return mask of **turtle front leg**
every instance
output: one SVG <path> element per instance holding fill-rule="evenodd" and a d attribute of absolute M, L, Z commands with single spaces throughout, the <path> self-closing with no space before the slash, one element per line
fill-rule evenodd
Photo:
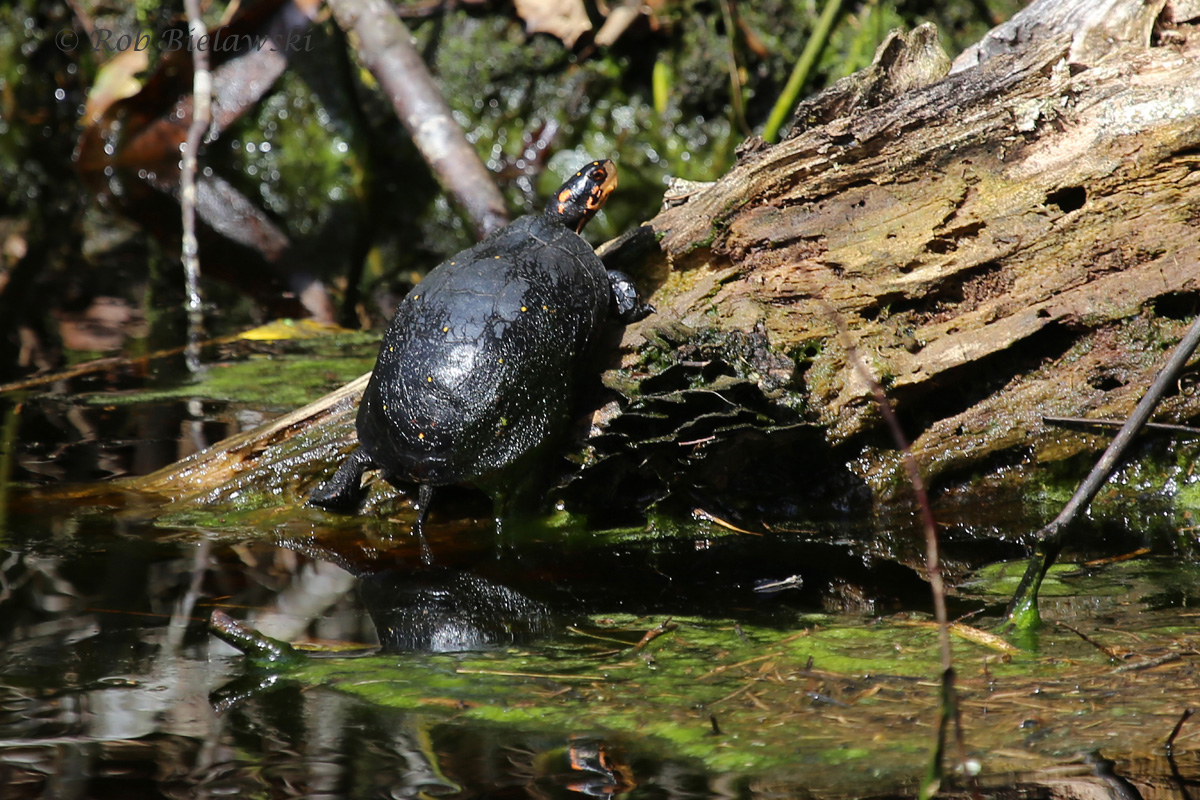
<path fill-rule="evenodd" d="M 609 279 L 612 298 L 612 304 L 618 317 L 626 324 L 636 322 L 648 316 L 656 311 L 654 307 L 644 301 L 632 278 L 625 273 L 615 270 L 608 270 L 607 274 Z"/>
<path fill-rule="evenodd" d="M 333 476 L 316 487 L 309 496 L 308 504 L 333 511 L 352 512 L 356 511 L 362 498 L 362 490 L 361 479 L 363 472 L 377 466 L 365 449 L 359 446 L 341 465 Z"/>

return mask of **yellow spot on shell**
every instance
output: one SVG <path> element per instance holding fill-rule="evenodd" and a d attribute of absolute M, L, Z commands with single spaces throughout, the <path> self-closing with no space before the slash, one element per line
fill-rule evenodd
<path fill-rule="evenodd" d="M 520 310 L 522 311 L 520 312 L 525 312 L 527 311 L 527 307 L 526 306 L 522 306 Z"/>
<path fill-rule="evenodd" d="M 427 382 L 430 383 L 433 381 L 432 375 L 427 377 Z"/>
<path fill-rule="evenodd" d="M 442 330 L 443 332 L 447 332 L 449 331 L 449 327 L 448 326 L 444 326 Z"/>
<path fill-rule="evenodd" d="M 498 358 L 498 363 L 504 363 L 504 359 L 501 357 L 502 358 Z"/>
<path fill-rule="evenodd" d="M 418 438 L 423 440 L 425 438 L 425 434 L 422 432 L 420 433 L 418 433 Z"/>
<path fill-rule="evenodd" d="M 544 311 L 548 310 L 548 308 L 545 304 L 544 306 L 543 304 L 542 309 Z"/>

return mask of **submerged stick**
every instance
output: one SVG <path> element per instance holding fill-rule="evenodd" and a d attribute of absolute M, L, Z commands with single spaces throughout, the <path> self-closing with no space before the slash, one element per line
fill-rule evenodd
<path fill-rule="evenodd" d="M 1168 757 L 1173 756 L 1173 751 L 1174 743 L 1184 724 L 1195 713 L 1195 709 L 1187 708 L 1183 712 L 1169 735 L 1164 745 L 1164 748 Z"/>
<path fill-rule="evenodd" d="M 302 658 L 290 644 L 269 638 L 243 623 L 237 621 L 221 610 L 213 610 L 208 628 L 215 636 L 243 653 L 255 661 L 262 662 L 277 663 Z"/>
<path fill-rule="evenodd" d="M 351 37 L 358 55 L 379 83 L 414 142 L 439 182 L 468 215 L 479 239 L 508 222 L 505 203 L 491 175 L 457 123 L 412 42 L 412 36 L 391 6 L 383 0 L 331 0 L 328 4 L 338 25 Z"/>
<path fill-rule="evenodd" d="M 1007 625 L 1028 631 L 1041 624 L 1037 606 L 1037 595 L 1045 575 L 1060 553 L 1068 530 L 1111 476 L 1134 438 L 1144 427 L 1166 391 L 1175 381 L 1200 343 L 1200 316 L 1193 322 L 1145 394 L 1094 467 L 1056 518 L 1038 532 L 1036 545 L 1024 575 L 1014 594 L 1006 613 Z"/>

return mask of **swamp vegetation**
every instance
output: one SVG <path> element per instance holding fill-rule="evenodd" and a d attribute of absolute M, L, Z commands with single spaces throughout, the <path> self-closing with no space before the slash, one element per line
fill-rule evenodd
<path fill-rule="evenodd" d="M 0 688 L 0 798 L 134 796 L 907 797 L 925 793 L 1038 797 L 1192 797 L 1200 778 L 1195 609 L 1200 598 L 1196 447 L 1188 429 L 1148 430 L 1094 502 L 1040 588 L 1042 627 L 1005 631 L 1002 616 L 1036 538 L 1111 437 L 1106 428 L 1045 421 L 1045 416 L 1123 420 L 1196 313 L 1199 111 L 1194 2 L 1037 3 L 1005 25 L 1018 3 L 665 2 L 621 5 L 519 2 L 397 5 L 442 96 L 515 215 L 537 207 L 563 176 L 594 156 L 617 160 L 622 185 L 590 230 L 606 262 L 632 272 L 659 310 L 619 340 L 563 451 L 546 470 L 546 505 L 507 521 L 497 536 L 486 497 L 448 489 L 426 529 L 432 564 L 413 537 L 411 500 L 373 479 L 361 516 L 326 514 L 303 500 L 354 442 L 353 408 L 391 308 L 430 266 L 469 243 L 481 221 L 451 199 L 397 119 L 340 4 L 260 3 L 203 9 L 210 32 L 299 31 L 295 50 L 212 54 L 217 95 L 196 181 L 205 330 L 198 373 L 187 366 L 188 322 L 179 264 L 178 147 L 192 111 L 191 61 L 164 45 L 182 26 L 175 6 L 15 2 L 0 10 Z M 888 394 L 933 499 L 948 595 L 958 725 L 950 723 L 919 516 L 902 463 L 855 358 Z M 816 64 L 775 145 L 768 121 L 797 60 Z M 1193 374 L 1184 373 L 1155 419 L 1187 424 L 1198 412 Z M 146 38 L 148 48 L 82 47 L 100 32 Z M 830 34 L 805 56 L 824 11 Z"/>

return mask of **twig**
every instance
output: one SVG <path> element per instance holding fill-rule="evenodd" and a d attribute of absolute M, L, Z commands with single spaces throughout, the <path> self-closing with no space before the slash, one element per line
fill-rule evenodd
<path fill-rule="evenodd" d="M 1150 669 L 1170 663 L 1181 660 L 1183 654 L 1177 653 L 1168 653 L 1163 655 L 1137 662 L 1122 665 L 1113 669 L 1111 673 L 1116 674 L 1128 672 L 1135 672 Z"/>
<path fill-rule="evenodd" d="M 106 370 L 137 365 L 145 365 L 156 359 L 177 355 L 187 350 L 192 344 L 163 349 L 135 357 L 125 356 L 115 356 L 105 357 L 81 363 L 66 369 L 27 378 L 0 385 L 0 394 L 34 388 Z M 199 348 L 229 344 L 243 338 L 243 334 L 239 333 L 214 338 L 198 343 Z"/>
<path fill-rule="evenodd" d="M 750 531 L 736 526 L 731 523 L 712 514 L 700 508 L 694 508 L 692 512 L 693 518 L 708 521 L 727 529 L 739 533 L 756 536 L 763 536 L 762 533 Z"/>
<path fill-rule="evenodd" d="M 729 670 L 766 660 L 775 657 L 779 657 L 783 654 L 779 652 L 772 652 L 763 655 L 748 659 L 732 664 L 719 666 L 696 678 L 695 680 L 702 680 Z"/>
<path fill-rule="evenodd" d="M 1186 721 L 1195 713 L 1195 709 L 1189 708 L 1184 710 L 1168 737 L 1164 746 L 1167 757 L 1173 756 L 1173 748 L 1174 742 Z"/>
<path fill-rule="evenodd" d="M 1092 569 L 1136 559 L 1151 552 L 1151 548 L 1147 547 L 1143 547 L 1127 553 L 1114 556 L 1089 560 L 1082 563 L 1081 566 L 1088 569 Z"/>
<path fill-rule="evenodd" d="M 463 668 L 456 668 L 456 674 L 471 674 L 490 675 L 506 677 L 519 677 L 545 679 L 550 679 L 558 681 L 606 681 L 610 680 L 607 676 L 561 674 L 495 670 Z"/>
<path fill-rule="evenodd" d="M 566 630 L 571 633 L 601 641 L 609 642 L 618 644 L 625 648 L 632 647 L 634 643 L 613 637 L 604 636 L 580 629 L 574 626 L 567 626 Z"/>
<path fill-rule="evenodd" d="M 1019 649 L 1001 637 L 986 631 L 958 622 L 949 624 L 949 631 L 954 635 L 966 641 L 972 642 L 1002 653 L 1018 653 Z M 929 621 L 908 621 L 896 623 L 902 627 L 934 628 L 938 627 L 938 623 Z"/>
<path fill-rule="evenodd" d="M 182 229 L 181 256 L 185 275 L 186 303 L 188 322 L 188 344 L 185 350 L 185 359 L 190 372 L 200 372 L 200 342 L 203 337 L 203 320 L 202 301 L 199 291 L 200 270 L 196 232 L 196 177 L 198 153 L 203 138 L 211 121 L 213 80 L 209 65 L 208 48 L 204 42 L 207 32 L 202 16 L 199 0 L 185 0 L 184 4 L 192 47 L 193 83 L 192 117 L 183 146 L 180 179 L 180 198 L 182 217 Z"/>
<path fill-rule="evenodd" d="M 1065 623 L 1059 621 L 1057 624 L 1061 627 L 1075 634 L 1085 642 L 1091 645 L 1102 652 L 1105 656 L 1114 661 L 1121 661 L 1121 655 L 1115 650 L 1093 639 L 1081 631 Z"/>
<path fill-rule="evenodd" d="M 646 647 L 652 640 L 668 632 L 676 630 L 678 625 L 672 622 L 670 616 L 656 627 L 647 631 L 633 648 L 634 653 L 640 651 Z"/>
<path fill-rule="evenodd" d="M 1107 481 L 1137 434 L 1146 424 L 1165 392 L 1175 381 L 1200 343 L 1200 316 L 1193 322 L 1145 394 L 1094 467 L 1056 518 L 1038 532 L 1035 550 L 1006 612 L 1007 623 L 1011 626 L 1031 628 L 1041 624 L 1037 609 L 1037 594 L 1043 579 L 1061 551 L 1065 537 L 1070 527 Z"/>
<path fill-rule="evenodd" d="M 903 456 L 903 462 L 920 511 L 926 542 L 926 570 L 932 593 L 935 617 L 939 627 L 939 640 L 943 670 L 952 669 L 948 616 L 945 601 L 945 589 L 941 574 L 935 519 L 925 486 L 911 448 L 887 397 L 882 388 L 863 362 L 840 316 L 830 308 L 830 313 L 840 334 L 848 361 L 859 376 L 869 386 L 876 404 L 889 429 L 893 439 Z"/>
<path fill-rule="evenodd" d="M 1120 420 L 1095 419 L 1076 417 L 1059 417 L 1043 416 L 1041 421 L 1045 424 L 1068 426 L 1120 427 L 1126 424 Z M 1200 436 L 1200 428 L 1190 426 L 1164 423 L 1148 422 L 1143 427 L 1148 430 L 1156 430 L 1181 434 L 1189 436 Z"/>
<path fill-rule="evenodd" d="M 941 573 L 936 521 L 918 465 L 898 420 L 884 391 L 861 358 L 841 317 L 831 307 L 828 312 L 836 326 L 849 362 L 857 374 L 868 384 L 875 402 L 897 446 L 901 451 L 907 475 L 920 511 L 926 546 L 926 569 L 932 595 L 942 662 L 942 688 L 936 744 L 926 777 L 920 786 L 919 795 L 923 800 L 937 792 L 943 778 L 946 735 L 950 721 L 954 722 L 955 741 L 959 764 L 965 763 L 965 748 L 955 686 L 955 674 L 952 663 L 949 621 L 945 601 L 945 588 Z"/>
<path fill-rule="evenodd" d="M 379 83 L 417 147 L 440 183 L 469 217 L 478 239 L 507 223 L 504 201 L 489 172 L 461 130 L 413 44 L 411 35 L 390 4 L 383 0 L 331 0 L 328 4 L 339 26 L 353 39 L 356 52 Z"/>
<path fill-rule="evenodd" d="M 793 112 L 799 92 L 807 81 L 821 52 L 824 48 L 841 8 L 842 0 L 826 0 L 826 4 L 809 39 L 784 88 L 776 102 L 764 127 L 762 137 L 767 142 L 774 142 L 785 119 Z"/>

